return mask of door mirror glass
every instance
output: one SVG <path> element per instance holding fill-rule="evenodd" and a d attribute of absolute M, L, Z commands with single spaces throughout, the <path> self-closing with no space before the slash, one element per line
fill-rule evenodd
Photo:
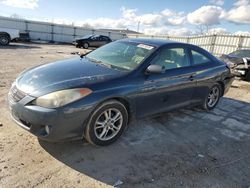
<path fill-rule="evenodd" d="M 153 64 L 154 65 L 149 65 L 147 69 L 146 68 L 146 73 L 149 74 L 156 74 L 163 73 L 163 67 L 159 65 Z"/>

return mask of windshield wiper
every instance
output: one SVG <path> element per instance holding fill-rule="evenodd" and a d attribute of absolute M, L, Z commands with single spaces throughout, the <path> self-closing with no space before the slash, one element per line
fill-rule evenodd
<path fill-rule="evenodd" d="M 106 66 L 106 67 L 118 70 L 124 70 L 122 71 L 127 70 L 127 69 L 111 64 L 105 63 L 103 61 L 99 60 L 89 57 L 85 56 L 85 58 L 89 59 L 89 60 L 98 64 L 100 64 Z"/>
<path fill-rule="evenodd" d="M 110 68 L 111 68 L 110 64 L 107 64 L 103 62 L 100 60 L 99 60 L 89 57 L 86 56 L 84 57 L 95 63 L 104 65 Z"/>

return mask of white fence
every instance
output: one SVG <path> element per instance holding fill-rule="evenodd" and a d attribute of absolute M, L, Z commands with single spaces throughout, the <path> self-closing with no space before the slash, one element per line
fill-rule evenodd
<path fill-rule="evenodd" d="M 177 41 L 194 44 L 199 46 L 207 50 L 215 55 L 227 54 L 238 49 L 250 48 L 250 36 L 228 35 L 211 35 L 191 36 L 187 37 L 167 36 L 162 35 L 157 36 L 151 35 L 141 35 L 143 34 L 133 35 L 131 34 L 127 35 L 123 33 L 103 31 L 67 25 L 57 24 L 51 23 L 26 20 L 4 17 L 0 17 L 0 27 L 3 27 L 17 29 L 25 32 L 29 32 L 31 40 L 41 40 L 50 41 L 71 43 L 75 37 L 81 37 L 85 35 L 94 34 L 100 34 L 109 36 L 113 40 L 115 40 L 127 37 L 134 38 L 155 38 L 171 40 Z"/>
<path fill-rule="evenodd" d="M 249 48 L 250 50 L 250 36 L 228 35 L 225 34 L 221 35 L 207 35 L 195 36 L 183 37 L 173 36 L 169 36 L 141 35 L 131 35 L 131 34 L 127 36 L 130 38 L 153 38 L 171 40 L 188 43 L 197 45 L 203 48 L 217 56 L 224 54 L 227 54 L 238 49 L 244 49 Z"/>
<path fill-rule="evenodd" d="M 33 40 L 40 40 L 49 41 L 62 42 L 71 43 L 75 37 L 81 37 L 85 35 L 94 34 L 100 34 L 108 36 L 113 40 L 121 39 L 122 38 L 126 37 L 126 34 L 117 32 L 108 32 L 91 29 L 84 28 L 82 27 L 78 27 L 67 25 L 57 24 L 45 22 L 32 21 L 28 20 L 10 18 L 6 17 L 0 17 L 0 27 L 4 27 L 8 28 L 17 29 L 21 31 L 22 32 L 29 32 L 30 38 Z"/>

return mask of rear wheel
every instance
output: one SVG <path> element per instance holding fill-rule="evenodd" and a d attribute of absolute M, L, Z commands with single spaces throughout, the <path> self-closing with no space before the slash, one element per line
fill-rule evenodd
<path fill-rule="evenodd" d="M 213 86 L 209 91 L 204 101 L 203 105 L 203 109 L 207 110 L 211 110 L 215 108 L 218 103 L 221 96 L 222 92 L 221 86 L 218 84 L 217 84 Z"/>
<path fill-rule="evenodd" d="M 0 44 L 3 45 L 8 45 L 10 41 L 10 38 L 6 35 L 0 35 Z"/>
<path fill-rule="evenodd" d="M 98 107 L 94 112 L 90 118 L 85 131 L 85 139 L 92 144 L 102 146 L 108 145 L 114 142 L 120 137 L 128 123 L 128 113 L 124 105 L 118 101 L 114 100 L 110 100 L 110 101 L 105 102 Z"/>
<path fill-rule="evenodd" d="M 83 46 L 85 49 L 88 49 L 89 45 L 88 43 L 84 43 Z"/>

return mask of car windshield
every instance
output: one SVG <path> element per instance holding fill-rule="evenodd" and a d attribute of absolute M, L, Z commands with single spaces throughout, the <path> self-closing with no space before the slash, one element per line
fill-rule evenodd
<path fill-rule="evenodd" d="M 229 54 L 230 55 L 232 55 L 240 57 L 250 57 L 250 50 L 239 50 L 235 51 Z"/>
<path fill-rule="evenodd" d="M 129 71 L 134 70 L 138 65 L 142 63 L 143 60 L 151 54 L 155 47 L 148 45 L 137 43 L 127 42 L 123 42 L 119 41 L 121 42 L 113 42 L 103 46 L 86 55 L 86 58 L 88 58 L 93 61 L 97 63 L 102 63 L 111 67 L 112 68 L 123 69 L 121 70 Z"/>

